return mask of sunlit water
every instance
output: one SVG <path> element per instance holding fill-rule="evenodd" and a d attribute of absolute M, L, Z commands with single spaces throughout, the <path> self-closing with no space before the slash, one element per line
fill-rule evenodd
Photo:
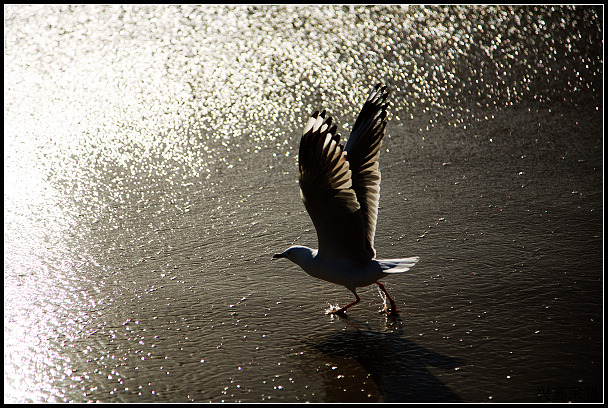
<path fill-rule="evenodd" d="M 5 6 L 4 227 L 4 402 L 57 401 L 152 402 L 213 401 L 291 402 L 462 401 L 480 402 L 603 401 L 603 251 L 603 82 L 602 8 L 596 7 L 392 7 L 292 6 L 271 7 L 83 6 Z M 287 261 L 270 261 L 271 255 L 295 243 L 316 246 L 315 232 L 298 195 L 296 163 L 300 131 L 309 114 L 320 107 L 328 108 L 347 134 L 369 89 L 380 80 L 391 87 L 391 115 L 381 157 L 382 193 L 376 241 L 378 257 L 421 256 L 421 262 L 409 273 L 384 280 L 401 311 L 399 320 L 388 320 L 377 312 L 382 302 L 374 287 L 360 289 L 362 299 L 345 320 L 324 315 L 328 305 L 352 301 L 348 290 L 311 278 Z"/>

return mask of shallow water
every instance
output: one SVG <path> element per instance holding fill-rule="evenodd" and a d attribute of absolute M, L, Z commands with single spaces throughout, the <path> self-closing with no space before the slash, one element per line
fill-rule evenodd
<path fill-rule="evenodd" d="M 88 401 L 120 402 L 191 401 L 359 402 L 458 401 L 474 402 L 603 401 L 603 174 L 602 35 L 601 9 L 596 7 L 233 7 L 5 6 L 5 275 L 4 284 L 5 402 Z M 269 259 L 293 243 L 315 246 L 315 232 L 298 195 L 296 163 L 301 128 L 310 113 L 325 106 L 347 132 L 370 88 L 381 79 L 392 89 L 391 115 L 381 157 L 382 189 L 376 243 L 379 258 L 420 255 L 422 261 L 408 274 L 386 278 L 385 284 L 402 313 L 396 321 L 376 313 L 382 302 L 373 286 L 359 290 L 362 300 L 345 319 L 324 315 L 329 304 L 351 302 L 351 294 L 343 288 L 310 278 L 293 264 Z"/>

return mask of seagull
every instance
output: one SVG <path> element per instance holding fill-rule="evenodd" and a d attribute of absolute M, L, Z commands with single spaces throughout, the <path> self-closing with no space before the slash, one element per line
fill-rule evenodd
<path fill-rule="evenodd" d="M 384 295 L 384 311 L 389 315 L 397 315 L 397 309 L 395 303 L 379 280 L 392 274 L 406 272 L 418 262 L 419 257 L 391 259 L 375 259 L 374 239 L 377 219 L 381 175 L 379 169 L 378 159 L 387 121 L 387 87 L 379 83 L 374 88 L 367 99 L 354 125 L 345 147 L 340 144 L 340 135 L 336 132 L 337 127 L 325 110 L 313 114 L 304 128 L 299 148 L 299 177 L 300 195 L 316 229 L 319 249 L 296 245 L 279 254 L 273 255 L 273 259 L 286 258 L 299 266 L 310 276 L 343 286 L 354 294 L 356 300 L 341 308 L 335 308 L 327 314 L 345 315 L 346 310 L 360 302 L 356 289 L 376 283 Z M 386 305 L 386 298 L 390 303 L 390 309 Z"/>

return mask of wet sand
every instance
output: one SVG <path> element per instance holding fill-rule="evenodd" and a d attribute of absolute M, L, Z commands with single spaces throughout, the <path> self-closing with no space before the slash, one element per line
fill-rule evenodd
<path fill-rule="evenodd" d="M 128 8 L 8 8 L 5 126 L 5 402 L 267 402 L 597 402 L 603 400 L 602 334 L 603 136 L 599 34 L 592 8 L 501 8 L 389 9 L 325 7 L 318 13 L 306 8 Z M 295 243 L 316 246 L 316 234 L 297 193 L 297 150 L 302 126 L 311 112 L 325 106 L 341 124 L 352 124 L 369 87 L 383 79 L 393 89 L 391 117 L 381 155 L 382 187 L 376 242 L 378 257 L 420 256 L 421 262 L 407 273 L 383 281 L 402 313 L 394 320 L 377 313 L 382 303 L 375 287 L 360 289 L 361 302 L 344 318 L 326 316 L 327 305 L 352 301 L 346 289 L 313 279 L 288 262 L 271 261 L 271 255 Z M 511 29 L 500 32 L 499 21 Z"/>

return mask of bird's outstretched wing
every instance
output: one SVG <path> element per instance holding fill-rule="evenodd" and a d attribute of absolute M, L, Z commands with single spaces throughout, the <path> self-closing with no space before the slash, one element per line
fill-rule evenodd
<path fill-rule="evenodd" d="M 345 148 L 351 172 L 352 188 L 354 190 L 361 209 L 366 237 L 366 250 L 375 257 L 374 240 L 378 211 L 381 175 L 379 170 L 378 159 L 387 121 L 387 101 L 388 94 L 387 87 L 377 84 L 367 99 L 354 125 Z"/>
<path fill-rule="evenodd" d="M 304 129 L 299 150 L 299 182 L 302 199 L 316 229 L 318 240 L 319 253 L 346 257 L 363 261 L 371 259 L 373 255 L 368 251 L 366 243 L 366 233 L 360 205 L 351 179 L 351 172 L 344 148 L 339 142 L 339 136 L 336 132 L 337 127 L 332 124 L 332 118 L 327 116 L 324 110 L 321 114 L 317 111 L 312 116 Z"/>
<path fill-rule="evenodd" d="M 304 129 L 299 151 L 299 177 L 301 194 L 306 208 L 316 228 L 320 253 L 332 254 L 366 261 L 375 257 L 374 240 L 378 210 L 380 183 L 380 172 L 378 168 L 378 157 L 387 121 L 387 102 L 388 92 L 385 86 L 378 84 L 368 97 L 357 119 L 345 148 L 339 142 L 340 138 L 330 116 L 326 118 L 326 112 L 315 112 Z"/>

